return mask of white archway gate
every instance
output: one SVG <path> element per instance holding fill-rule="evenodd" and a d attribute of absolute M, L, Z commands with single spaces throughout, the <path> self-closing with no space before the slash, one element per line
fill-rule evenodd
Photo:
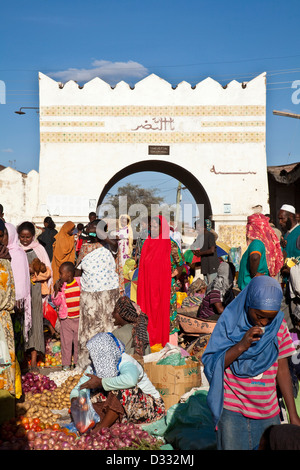
<path fill-rule="evenodd" d="M 172 174 L 172 165 L 179 169 L 178 180 L 181 167 L 185 175 L 193 175 L 193 185 L 197 180 L 207 198 L 217 231 L 222 232 L 228 243 L 243 244 L 246 217 L 252 212 L 252 207 L 260 204 L 265 212 L 269 212 L 265 140 L 266 90 L 265 72 L 244 85 L 233 80 L 225 88 L 209 77 L 193 87 L 184 81 L 174 89 L 169 83 L 155 75 L 150 75 L 136 84 L 133 89 L 123 81 L 113 88 L 99 78 L 95 78 L 80 88 L 73 80 L 63 85 L 42 74 L 39 75 L 40 89 L 40 152 L 38 217 L 50 215 L 61 221 L 71 218 L 77 222 L 86 220 L 89 211 L 95 209 L 101 195 L 118 174 L 124 174 L 124 168 L 148 167 L 151 161 L 155 167 L 162 163 Z"/>

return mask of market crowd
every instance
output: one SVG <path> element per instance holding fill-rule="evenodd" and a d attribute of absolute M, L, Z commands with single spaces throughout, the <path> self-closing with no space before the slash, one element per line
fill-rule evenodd
<path fill-rule="evenodd" d="M 298 378 L 300 374 L 297 347 L 300 330 L 300 217 L 292 205 L 284 204 L 278 212 L 278 228 L 268 214 L 256 213 L 248 216 L 246 228 L 247 249 L 237 261 L 230 258 L 230 253 L 219 255 L 217 248 L 218 235 L 214 230 L 210 219 L 205 220 L 204 227 L 195 224 L 198 235 L 187 251 L 183 251 L 180 233 L 162 216 L 143 219 L 138 238 L 134 239 L 130 217 L 126 214 L 120 214 L 117 231 L 111 236 L 105 222 L 91 212 L 86 225 L 68 221 L 58 230 L 51 217 L 46 217 L 42 228 L 27 220 L 15 226 L 5 219 L 4 208 L 0 204 L 0 339 L 2 351 L 0 359 L 0 388 L 14 396 L 20 371 L 39 372 L 38 364 L 45 355 L 45 329 L 52 337 L 60 339 L 63 371 L 75 367 L 85 375 L 71 394 L 71 399 L 77 398 L 82 387 L 95 391 L 94 408 L 101 419 L 98 426 L 110 426 L 117 421 L 149 422 L 160 418 L 165 412 L 164 401 L 143 370 L 139 358 L 164 348 L 167 343 L 177 346 L 181 344 L 182 331 L 178 320 L 180 311 L 194 311 L 198 321 L 214 322 L 215 327 L 202 357 L 205 375 L 209 383 L 208 402 L 217 432 L 218 449 L 246 449 L 267 448 L 275 437 L 281 414 L 278 397 L 283 397 L 291 426 L 300 426 L 295 400 L 298 394 Z M 126 289 L 128 269 L 137 271 L 137 288 L 135 302 Z M 178 294 L 184 294 L 182 304 L 178 302 Z"/>

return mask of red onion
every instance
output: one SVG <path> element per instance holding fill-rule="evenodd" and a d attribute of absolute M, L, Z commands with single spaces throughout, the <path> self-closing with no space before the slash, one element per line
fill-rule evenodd
<path fill-rule="evenodd" d="M 37 445 L 42 445 L 42 439 L 40 437 L 36 437 L 34 440 L 34 444 L 36 448 Z"/>
<path fill-rule="evenodd" d="M 65 450 L 69 450 L 69 443 L 67 441 L 63 441 L 61 445 L 62 449 Z"/>
<path fill-rule="evenodd" d="M 26 434 L 28 441 L 33 441 L 35 438 L 36 437 L 35 432 L 30 430 L 29 432 L 28 430 L 27 436 Z"/>
<path fill-rule="evenodd" d="M 52 437 L 50 437 L 48 441 L 50 449 L 51 448 L 55 445 L 56 442 L 54 438 Z"/>

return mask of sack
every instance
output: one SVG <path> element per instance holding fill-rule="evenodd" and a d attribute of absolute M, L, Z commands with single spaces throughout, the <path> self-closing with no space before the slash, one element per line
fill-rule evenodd
<path fill-rule="evenodd" d="M 92 403 L 90 399 L 90 393 L 88 389 L 80 391 L 78 398 L 72 401 L 71 406 L 71 412 L 72 418 L 76 427 L 80 434 L 84 434 L 87 430 L 93 428 L 96 423 L 100 421 L 100 417 L 95 411 L 93 407 Z"/>

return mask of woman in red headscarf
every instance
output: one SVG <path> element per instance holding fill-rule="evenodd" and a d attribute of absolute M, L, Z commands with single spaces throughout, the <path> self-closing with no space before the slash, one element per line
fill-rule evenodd
<path fill-rule="evenodd" d="M 248 217 L 247 222 L 246 231 L 246 235 L 249 242 L 258 239 L 264 243 L 266 251 L 266 258 L 270 276 L 274 277 L 278 274 L 280 270 L 283 265 L 283 256 L 281 248 L 280 243 L 276 234 L 273 229 L 269 223 L 269 218 L 262 214 L 258 213 L 259 214 L 254 214 Z"/>
<path fill-rule="evenodd" d="M 141 309 L 148 317 L 148 329 L 150 346 L 159 345 L 163 347 L 170 339 L 170 335 L 179 331 L 176 319 L 177 313 L 175 300 L 174 304 L 174 295 L 176 301 L 175 285 L 175 278 L 180 276 L 184 262 L 181 252 L 176 242 L 170 239 L 169 235 L 170 231 L 167 221 L 162 215 L 151 219 L 151 232 L 143 243 L 139 265 L 137 293 L 137 303 Z"/>

